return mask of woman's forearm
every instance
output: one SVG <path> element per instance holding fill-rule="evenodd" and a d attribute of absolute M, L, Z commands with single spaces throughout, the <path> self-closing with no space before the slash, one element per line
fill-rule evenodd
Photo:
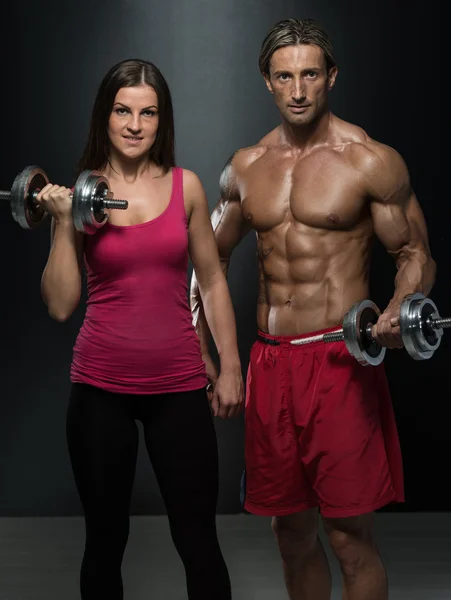
<path fill-rule="evenodd" d="M 81 294 L 81 273 L 79 253 L 82 241 L 79 234 L 75 229 L 71 220 L 58 223 L 52 223 L 53 238 L 48 260 L 41 279 L 41 294 L 51 317 L 59 321 L 64 321 L 68 319 L 79 303 Z"/>

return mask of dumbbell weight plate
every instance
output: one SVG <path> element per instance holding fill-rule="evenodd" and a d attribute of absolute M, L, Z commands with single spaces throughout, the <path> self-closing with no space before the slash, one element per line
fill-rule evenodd
<path fill-rule="evenodd" d="M 72 211 L 74 226 L 80 232 L 88 234 L 93 234 L 106 223 L 108 216 L 98 205 L 95 198 L 107 198 L 109 190 L 108 180 L 97 171 L 91 170 L 86 170 L 81 173 L 76 182 L 73 193 L 72 204 Z"/>
<path fill-rule="evenodd" d="M 11 211 L 14 219 L 23 229 L 35 229 L 40 226 L 48 215 L 45 210 L 36 203 L 33 197 L 34 192 L 43 188 L 49 181 L 45 171 L 36 166 L 32 165 L 27 167 L 20 173 L 16 176 L 11 189 Z"/>
<path fill-rule="evenodd" d="M 430 358 L 440 345 L 443 333 L 443 329 L 434 329 L 426 324 L 429 317 L 435 318 L 439 318 L 438 309 L 432 300 L 419 293 L 407 295 L 401 304 L 400 317 L 400 327 L 402 339 L 405 347 L 410 356 L 415 360 L 425 360 Z"/>
<path fill-rule="evenodd" d="M 382 346 L 367 335 L 366 331 L 369 324 L 375 325 L 380 315 L 380 311 L 375 303 L 369 300 L 364 300 L 353 305 L 346 314 L 343 321 L 343 333 L 346 346 L 350 354 L 361 364 L 365 366 L 371 365 L 376 366 L 383 362 L 386 352 L 386 348 Z"/>

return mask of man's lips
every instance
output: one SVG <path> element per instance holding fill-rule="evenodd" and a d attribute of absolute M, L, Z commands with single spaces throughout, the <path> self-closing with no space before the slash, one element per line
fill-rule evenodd
<path fill-rule="evenodd" d="M 292 111 L 297 112 L 301 112 L 308 108 L 311 105 L 289 105 L 289 107 Z"/>

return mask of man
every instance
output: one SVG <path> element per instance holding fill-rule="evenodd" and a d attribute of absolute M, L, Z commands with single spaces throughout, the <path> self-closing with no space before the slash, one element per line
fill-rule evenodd
<path fill-rule="evenodd" d="M 406 164 L 396 151 L 370 138 L 361 128 L 337 118 L 328 108 L 328 94 L 335 83 L 338 71 L 329 37 L 314 21 L 289 19 L 276 24 L 263 42 L 258 65 L 280 112 L 282 123 L 255 146 L 238 151 L 227 164 L 221 177 L 221 199 L 211 216 L 225 272 L 233 250 L 248 231 L 256 230 L 259 257 L 260 289 L 257 316 L 259 336 L 251 351 L 245 411 L 246 497 L 244 507 L 253 514 L 273 516 L 273 527 L 281 554 L 290 600 L 329 600 L 332 584 L 326 557 L 318 537 L 318 508 L 331 546 L 343 573 L 343 597 L 347 600 L 385 600 L 388 594 L 386 573 L 375 544 L 372 530 L 373 512 L 386 504 L 404 501 L 402 462 L 394 416 L 383 366 L 363 366 L 348 353 L 343 342 L 292 345 L 291 341 L 338 328 L 351 305 L 369 297 L 369 267 L 372 241 L 376 235 L 396 262 L 397 272 L 393 297 L 371 331 L 379 343 L 389 348 L 402 348 L 398 320 L 402 298 L 415 291 L 428 295 L 435 280 L 435 263 L 431 257 L 424 218 L 410 183 Z M 211 382 L 218 378 L 208 351 L 208 332 L 196 279 L 192 277 L 191 304 Z"/>

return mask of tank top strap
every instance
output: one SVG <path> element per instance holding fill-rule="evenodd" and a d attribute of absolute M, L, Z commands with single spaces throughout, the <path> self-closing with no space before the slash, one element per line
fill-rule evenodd
<path fill-rule="evenodd" d="M 172 189 L 174 208 L 178 211 L 182 211 L 184 216 L 185 214 L 184 196 L 183 189 L 183 169 L 180 167 L 173 167 L 173 185 L 172 183 L 173 191 Z"/>

